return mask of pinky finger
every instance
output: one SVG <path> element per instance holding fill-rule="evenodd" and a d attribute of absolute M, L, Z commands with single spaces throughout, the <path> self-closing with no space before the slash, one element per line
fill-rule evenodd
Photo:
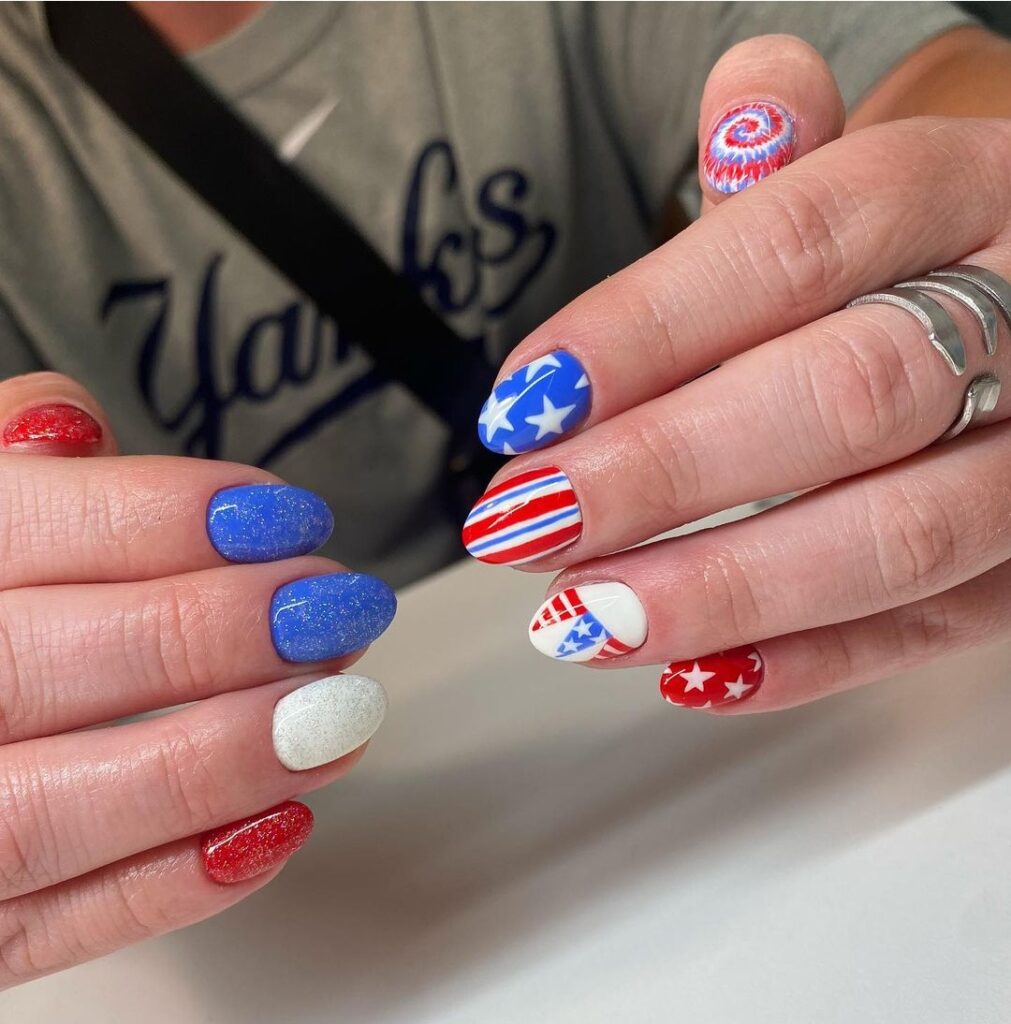
<path fill-rule="evenodd" d="M 891 676 L 974 647 L 1011 640 L 1011 560 L 959 586 L 926 599 L 855 620 L 764 640 L 758 647 L 750 646 L 668 665 L 661 678 L 660 689 L 668 703 L 722 713 L 756 713 L 792 707 Z"/>
<path fill-rule="evenodd" d="M 304 804 L 288 801 L 269 810 L 198 837 L 174 842 L 43 890 L 0 903 L 0 990 L 106 955 L 126 946 L 202 921 L 234 905 L 273 880 L 289 857 L 306 841 L 312 828 L 312 813 Z"/>

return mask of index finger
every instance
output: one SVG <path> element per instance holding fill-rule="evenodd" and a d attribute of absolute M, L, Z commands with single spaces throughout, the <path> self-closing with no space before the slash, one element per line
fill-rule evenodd
<path fill-rule="evenodd" d="M 1011 159 L 1011 121 L 916 119 L 864 129 L 831 143 L 720 206 L 660 248 L 580 296 L 535 331 L 509 356 L 482 414 L 479 435 L 487 447 L 507 455 L 536 450 L 666 392 L 740 352 L 841 308 L 851 298 L 956 260 L 1000 236 L 1006 229 L 1011 201 L 1002 170 Z"/>

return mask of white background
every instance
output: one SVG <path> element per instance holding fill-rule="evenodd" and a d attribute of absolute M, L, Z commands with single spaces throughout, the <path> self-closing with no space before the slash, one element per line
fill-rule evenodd
<path fill-rule="evenodd" d="M 3 1024 L 160 1024 L 278 1022 L 286 1024 L 474 1024 L 691 1022 L 695 1024 L 903 1024 L 1008 1024 L 1011 1004 L 1011 648 L 980 650 L 905 677 L 790 712 L 725 719 L 668 707 L 658 696 L 656 669 L 610 672 L 554 664 L 530 649 L 524 630 L 548 579 L 467 563 L 405 593 L 398 621 L 362 665 L 389 689 L 392 709 L 363 763 L 349 778 L 310 798 L 319 822 L 310 843 L 272 884 L 235 910 L 204 924 L 0 996 Z"/>

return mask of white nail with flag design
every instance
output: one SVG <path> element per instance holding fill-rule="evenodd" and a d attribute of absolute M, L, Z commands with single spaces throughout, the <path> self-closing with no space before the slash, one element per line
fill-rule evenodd
<path fill-rule="evenodd" d="M 529 629 L 530 641 L 536 649 L 547 656 L 563 661 L 580 662 L 611 659 L 626 654 L 642 645 L 647 636 L 647 618 L 641 603 L 631 588 L 620 582 L 603 582 L 570 587 L 548 598 L 533 617 Z"/>

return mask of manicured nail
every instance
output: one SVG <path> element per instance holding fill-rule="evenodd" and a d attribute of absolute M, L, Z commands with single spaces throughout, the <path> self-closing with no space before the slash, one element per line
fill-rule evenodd
<path fill-rule="evenodd" d="M 333 527 L 333 517 L 325 501 L 310 491 L 281 484 L 265 484 L 233 487 L 219 491 L 212 497 L 207 510 L 207 532 L 213 547 L 224 559 L 239 563 L 266 562 L 306 554 L 319 548 L 329 537 Z"/>
<path fill-rule="evenodd" d="M 311 662 L 343 656 L 368 646 L 386 630 L 395 615 L 397 603 L 394 592 L 385 582 L 374 577 L 357 573 L 335 573 L 296 580 L 279 588 L 273 596 L 270 615 L 271 635 L 276 650 L 280 657 L 289 662 Z"/>
<path fill-rule="evenodd" d="M 58 445 L 84 455 L 101 443 L 103 434 L 100 424 L 88 413 L 74 406 L 66 404 L 51 404 L 34 407 L 24 411 L 6 424 L 3 433 L 3 443 L 5 447 L 24 446 L 30 450 L 48 445 Z"/>
<path fill-rule="evenodd" d="M 641 603 L 631 588 L 620 582 L 604 582 L 567 588 L 547 599 L 541 606 L 529 625 L 529 637 L 534 647 L 546 656 L 569 662 L 582 662 L 611 659 L 626 654 L 642 645 L 647 636 L 647 619 Z"/>
<path fill-rule="evenodd" d="M 306 805 L 293 801 L 287 801 L 267 811 L 219 828 L 205 834 L 201 843 L 201 853 L 205 870 L 213 881 L 224 884 L 234 884 L 264 873 L 285 860 L 305 844 L 313 828 L 313 814 Z"/>
<path fill-rule="evenodd" d="M 713 654 L 691 661 L 672 662 L 665 669 L 660 680 L 660 692 L 668 703 L 686 707 L 705 709 L 747 699 L 756 693 L 764 680 L 764 662 L 754 646 L 748 645 Z"/>
<path fill-rule="evenodd" d="M 497 385 L 483 407 L 478 422 L 478 433 L 483 444 L 493 452 L 512 455 L 545 447 L 572 430 L 586 418 L 592 397 L 589 380 L 580 362 L 565 351 L 556 351 L 521 367 Z"/>
<path fill-rule="evenodd" d="M 766 101 L 757 101 L 733 107 L 725 113 L 713 130 L 706 148 L 703 164 L 705 179 L 714 190 L 727 194 L 736 193 L 761 180 L 789 163 L 794 152 L 794 123 L 790 114 L 778 104 Z"/>
<path fill-rule="evenodd" d="M 466 519 L 462 533 L 463 544 L 473 557 L 488 563 L 516 565 L 543 557 L 570 544 L 578 538 L 582 529 L 581 511 L 573 489 L 566 474 L 554 467 L 545 467 L 523 473 L 488 490 L 478 501 Z"/>
<path fill-rule="evenodd" d="M 368 740 L 378 729 L 386 713 L 387 699 L 384 689 L 378 682 L 363 676 L 339 675 L 317 680 L 294 691 L 278 701 L 274 710 L 272 734 L 274 750 L 279 761 L 291 771 L 301 771 L 329 763 L 355 750 Z"/>

